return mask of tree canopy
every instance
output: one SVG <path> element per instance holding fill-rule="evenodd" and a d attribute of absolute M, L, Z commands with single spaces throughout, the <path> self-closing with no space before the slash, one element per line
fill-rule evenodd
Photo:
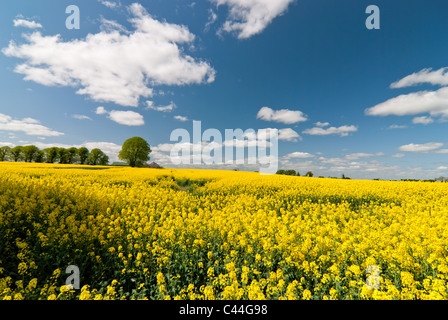
<path fill-rule="evenodd" d="M 122 160 L 127 162 L 131 167 L 136 167 L 142 166 L 145 162 L 150 160 L 149 154 L 152 152 L 149 145 L 147 141 L 140 137 L 134 137 L 125 141 L 120 152 L 118 157 Z"/>
<path fill-rule="evenodd" d="M 27 146 L 16 146 L 12 148 L 8 146 L 0 147 L 0 161 L 13 161 L 17 162 L 20 161 L 40 163 L 46 162 L 47 163 L 74 164 L 78 163 L 82 165 L 86 164 L 95 165 L 107 165 L 109 162 L 109 158 L 101 149 L 94 149 L 90 152 L 87 148 L 83 147 L 79 148 L 72 147 L 67 149 L 60 147 L 51 147 L 41 150 L 36 146 L 31 145 Z"/>

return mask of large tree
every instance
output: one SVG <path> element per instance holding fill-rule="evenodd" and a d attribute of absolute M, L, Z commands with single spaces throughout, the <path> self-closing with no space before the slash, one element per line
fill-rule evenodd
<path fill-rule="evenodd" d="M 78 149 L 74 147 L 70 147 L 72 148 L 67 149 L 66 155 L 66 159 L 68 164 L 72 164 L 76 162 L 77 158 L 77 153 Z"/>
<path fill-rule="evenodd" d="M 44 150 L 47 163 L 53 163 L 57 160 L 58 156 L 58 148 L 56 147 L 52 147 Z"/>
<path fill-rule="evenodd" d="M 89 155 L 89 151 L 86 147 L 82 147 L 78 149 L 77 152 L 79 159 L 79 161 L 81 165 L 85 164 Z"/>
<path fill-rule="evenodd" d="M 1 162 L 4 161 L 8 160 L 8 156 L 11 149 L 9 146 L 4 146 L 0 148 L 0 160 Z"/>
<path fill-rule="evenodd" d="M 22 159 L 23 153 L 23 147 L 21 146 L 16 146 L 10 150 L 10 154 L 13 161 L 16 162 L 17 162 Z"/>
<path fill-rule="evenodd" d="M 120 159 L 127 162 L 131 167 L 142 166 L 144 162 L 148 161 L 150 159 L 149 155 L 151 152 L 150 146 L 147 141 L 140 137 L 134 137 L 125 141 L 119 154 Z"/>
<path fill-rule="evenodd" d="M 39 151 L 39 148 L 33 145 L 30 145 L 23 147 L 22 151 L 25 162 L 32 162 Z"/>
<path fill-rule="evenodd" d="M 66 149 L 62 147 L 58 148 L 58 155 L 59 163 L 62 164 L 66 164 L 67 162 L 67 149 Z"/>
<path fill-rule="evenodd" d="M 310 171 L 306 173 L 306 177 L 313 177 L 314 176 L 313 172 Z"/>
<path fill-rule="evenodd" d="M 96 148 L 92 150 L 91 151 L 88 157 L 87 162 L 90 165 L 107 165 L 109 161 L 109 157 L 101 150 L 97 148 Z"/>
<path fill-rule="evenodd" d="M 39 150 L 36 154 L 34 158 L 34 161 L 37 163 L 43 163 L 45 160 L 45 154 L 43 150 Z"/>

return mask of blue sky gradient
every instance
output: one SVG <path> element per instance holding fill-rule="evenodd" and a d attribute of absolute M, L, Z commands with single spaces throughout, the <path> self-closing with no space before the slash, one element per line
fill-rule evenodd
<path fill-rule="evenodd" d="M 210 72 L 198 81 L 185 81 L 184 85 L 156 82 L 170 75 L 178 80 L 186 74 L 171 72 L 146 81 L 146 86 L 154 91 L 152 96 L 139 96 L 137 106 L 123 105 L 112 99 L 100 99 L 94 94 L 77 94 L 84 84 L 65 85 L 25 79 L 26 74 L 18 72 L 17 66 L 26 63 L 46 70 L 52 63 L 48 53 L 25 47 L 30 42 L 22 35 L 38 33 L 43 37 L 60 35 L 60 41 L 75 46 L 91 35 L 119 32 L 122 37 L 131 37 L 137 29 L 129 20 L 136 17 L 130 8 L 135 1 L 52 1 L 48 0 L 30 1 L 19 0 L 0 4 L 0 85 L 2 89 L 2 100 L 0 104 L 0 145 L 16 145 L 35 144 L 42 148 L 48 145 L 101 147 L 114 161 L 120 145 L 129 137 L 140 136 L 148 140 L 153 148 L 151 159 L 169 168 L 170 133 L 179 127 L 192 131 L 192 120 L 201 120 L 203 128 L 230 129 L 267 128 L 292 129 L 297 134 L 281 140 L 279 145 L 280 167 L 304 172 L 312 170 L 316 175 L 373 179 L 432 178 L 448 174 L 448 142 L 446 138 L 448 98 L 443 95 L 446 76 L 441 68 L 447 67 L 448 40 L 444 38 L 448 25 L 446 1 L 351 1 L 271 0 L 287 7 L 278 13 L 275 6 L 259 14 L 269 22 L 253 34 L 245 34 L 236 27 L 250 28 L 250 12 L 232 17 L 232 10 L 243 11 L 238 5 L 243 0 L 161 0 L 139 1 L 144 21 L 157 21 L 165 26 L 153 31 L 164 46 L 170 42 L 162 32 L 167 24 L 183 28 L 195 39 L 175 44 L 181 57 L 190 56 L 195 69 L 201 62 Z M 308 120 L 294 123 L 267 121 L 256 117 L 264 106 L 276 111 L 301 111 Z M 73 3 L 80 8 L 80 30 L 67 30 L 65 8 Z M 365 25 L 367 5 L 376 4 L 380 10 L 380 30 L 368 30 Z M 421 102 L 413 93 L 426 91 L 441 95 L 435 102 Z M 398 87 L 390 88 L 393 83 L 428 68 L 432 68 Z M 14 25 L 19 20 L 34 22 L 42 27 Z M 401 95 L 406 95 L 406 103 L 389 101 Z M 68 53 L 66 59 L 75 59 L 82 69 L 86 64 Z M 29 56 L 42 58 L 46 63 L 34 64 Z M 344 127 L 356 127 L 356 131 L 345 132 Z M 171 105 L 176 105 L 172 110 L 157 111 Z M 66 73 L 74 80 L 76 70 Z M 109 113 L 97 114 L 100 106 Z M 416 109 L 409 110 L 415 98 Z M 151 63 L 150 68 L 158 68 L 157 62 Z M 133 119 L 123 118 L 130 111 Z M 140 123 L 137 114 L 144 119 L 144 125 Z M 387 103 L 381 110 L 375 106 Z M 266 1 L 259 0 L 261 9 Z M 242 165 L 240 169 L 254 170 Z M 233 25 L 233 32 L 225 28 Z M 117 111 L 115 119 L 110 111 Z M 147 107 L 150 100 L 154 109 Z M 103 64 L 98 60 L 99 71 Z"/>

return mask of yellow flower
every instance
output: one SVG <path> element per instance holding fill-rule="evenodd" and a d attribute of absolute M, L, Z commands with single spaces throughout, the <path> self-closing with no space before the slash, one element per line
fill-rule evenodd
<path fill-rule="evenodd" d="M 67 292 L 71 290 L 67 285 L 64 285 L 60 287 L 61 294 L 62 293 L 63 293 Z"/>
<path fill-rule="evenodd" d="M 4 260 L 0 262 L 0 298 L 31 297 L 62 299 L 68 298 L 93 299 L 131 298 L 120 294 L 119 282 L 132 279 L 137 291 L 130 295 L 138 299 L 201 299 L 216 298 L 247 299 L 390 299 L 447 299 L 448 259 L 445 254 L 448 243 L 448 184 L 404 181 L 379 181 L 336 179 L 314 179 L 279 175 L 265 176 L 252 172 L 181 169 L 152 170 L 122 167 L 106 167 L 102 170 L 86 170 L 87 166 L 0 162 L 0 228 L 12 231 L 3 235 L 7 252 L 16 252 L 15 277 L 1 278 L 6 271 Z M 42 273 L 48 263 L 48 256 L 40 249 L 52 246 L 56 259 L 65 261 L 84 256 L 95 265 L 96 278 L 103 280 L 96 290 L 86 289 L 69 293 L 70 288 L 59 287 L 67 277 L 64 266 L 48 275 Z M 149 280 L 154 269 L 157 283 L 147 288 L 141 284 Z M 185 279 L 200 279 L 206 268 L 206 280 L 201 283 Z M 113 270 L 118 270 L 117 280 L 107 279 Z M 175 270 L 188 270 L 189 274 L 170 274 Z M 382 286 L 379 290 L 371 290 L 378 280 Z M 295 269 L 301 276 L 296 281 Z"/>
<path fill-rule="evenodd" d="M 213 267 L 209 267 L 207 270 L 207 275 L 211 280 L 214 276 L 214 269 Z"/>
<path fill-rule="evenodd" d="M 359 266 L 357 265 L 352 265 L 347 269 L 351 272 L 356 276 L 360 275 L 362 272 Z"/>
<path fill-rule="evenodd" d="M 165 282 L 165 278 L 162 272 L 159 272 L 157 275 L 157 283 L 158 285 L 166 283 Z"/>
<path fill-rule="evenodd" d="M 21 293 L 16 293 L 14 296 L 14 300 L 24 300 L 24 299 Z"/>
<path fill-rule="evenodd" d="M 25 275 L 27 273 L 28 269 L 28 267 L 26 263 L 25 262 L 21 262 L 20 264 L 19 262 L 18 269 L 18 273 L 21 275 Z"/>
<path fill-rule="evenodd" d="M 310 300 L 312 296 L 311 292 L 307 289 L 306 288 L 303 292 L 302 297 L 303 300 Z"/>

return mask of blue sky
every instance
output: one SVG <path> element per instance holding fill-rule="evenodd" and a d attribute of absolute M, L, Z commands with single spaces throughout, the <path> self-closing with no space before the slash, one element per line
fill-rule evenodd
<path fill-rule="evenodd" d="M 192 132 L 192 120 L 202 121 L 202 129 L 252 129 L 277 128 L 281 132 L 279 144 L 280 167 L 325 176 L 396 179 L 407 178 L 432 178 L 448 174 L 448 143 L 445 132 L 448 126 L 448 76 L 446 72 L 448 43 L 444 36 L 448 23 L 444 14 L 448 8 L 446 1 L 366 1 L 258 0 L 254 1 L 228 0 L 74 1 L 18 1 L 0 4 L 0 83 L 2 90 L 0 109 L 0 145 L 18 145 L 35 144 L 42 148 L 50 145 L 100 147 L 114 160 L 123 142 L 129 137 L 140 136 L 148 140 L 153 150 L 151 159 L 167 167 L 175 167 L 169 162 L 170 133 L 181 127 Z M 380 30 L 366 29 L 366 7 L 372 3 L 380 8 Z M 66 7 L 74 4 L 80 9 L 80 30 L 66 28 Z M 253 170 L 248 165 L 239 168 Z"/>

